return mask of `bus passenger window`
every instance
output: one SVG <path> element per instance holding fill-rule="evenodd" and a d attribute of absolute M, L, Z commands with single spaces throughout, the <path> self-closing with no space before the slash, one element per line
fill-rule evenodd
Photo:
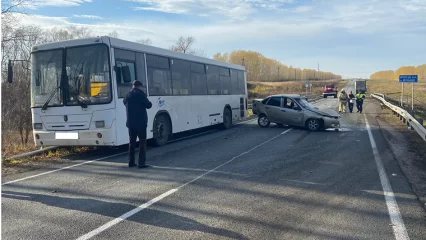
<path fill-rule="evenodd" d="M 116 61 L 116 76 L 118 92 L 118 96 L 119 98 L 123 98 L 130 90 L 132 86 L 132 82 L 137 79 L 136 78 L 135 64 L 134 62 Z"/>

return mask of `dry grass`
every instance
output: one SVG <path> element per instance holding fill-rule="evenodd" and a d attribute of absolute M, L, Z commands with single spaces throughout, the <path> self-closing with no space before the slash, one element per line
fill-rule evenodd
<path fill-rule="evenodd" d="M 29 136 L 28 143 L 24 144 L 22 144 L 21 138 L 19 132 L 15 131 L 5 131 L 1 133 L 2 135 L 2 147 L 1 152 L 2 156 L 10 156 L 19 154 L 32 151 L 38 150 L 34 143 L 33 137 L 31 132 Z"/>
<path fill-rule="evenodd" d="M 367 84 L 370 93 L 380 93 L 384 94 L 388 99 L 393 100 L 396 104 L 400 102 L 401 98 L 401 84 L 397 81 L 374 80 L 370 80 Z M 415 83 L 414 88 L 414 99 L 415 116 L 426 120 L 426 83 L 422 82 L 420 83 Z M 404 89 L 404 105 L 410 109 L 411 109 L 412 98 L 411 97 L 412 93 L 412 89 L 411 84 L 405 84 Z M 426 126 L 426 121 L 424 122 L 425 126 Z"/>
<path fill-rule="evenodd" d="M 253 99 L 258 98 L 264 98 L 270 95 L 277 94 L 285 94 L 283 93 L 292 94 L 309 94 L 305 87 L 305 81 L 289 81 L 285 82 L 248 82 L 248 94 L 249 102 L 251 103 Z M 344 80 L 330 80 L 328 81 L 312 81 L 312 95 L 319 96 L 322 94 L 323 89 L 326 84 L 332 84 L 330 83 L 338 84 L 338 89 L 340 89 L 348 83 Z"/>
<path fill-rule="evenodd" d="M 98 148 L 96 147 L 62 147 L 64 148 L 59 148 L 52 150 L 47 151 L 41 154 L 35 156 L 16 159 L 2 158 L 2 167 L 5 168 L 20 165 L 30 165 L 32 166 L 43 165 L 47 163 L 65 162 L 67 160 L 63 158 L 65 158 L 73 155 L 95 150 Z M 25 151 L 20 153 L 30 152 L 29 151 Z"/>
<path fill-rule="evenodd" d="M 37 165 L 39 161 L 44 161 L 53 162 L 62 161 L 61 158 L 75 154 L 82 153 L 95 149 L 94 147 L 66 147 L 48 151 L 42 154 L 35 156 L 26 158 L 16 159 L 11 160 L 6 157 L 11 156 L 38 150 L 39 148 L 35 146 L 31 133 L 27 144 L 22 144 L 21 138 L 19 132 L 9 131 L 7 132 L 2 132 L 2 140 L 3 138 L 2 147 L 2 167 L 9 167 L 13 165 L 27 164 L 30 162 Z"/>

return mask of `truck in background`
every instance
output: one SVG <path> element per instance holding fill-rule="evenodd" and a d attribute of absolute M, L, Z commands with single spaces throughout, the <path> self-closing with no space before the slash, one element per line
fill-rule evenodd
<path fill-rule="evenodd" d="M 356 92 L 361 91 L 361 92 L 366 93 L 367 91 L 366 80 L 356 80 L 355 83 L 355 90 Z"/>

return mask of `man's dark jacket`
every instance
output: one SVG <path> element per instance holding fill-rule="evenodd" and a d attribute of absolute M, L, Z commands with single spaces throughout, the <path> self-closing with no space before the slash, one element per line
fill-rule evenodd
<path fill-rule="evenodd" d="M 127 118 L 126 125 L 129 129 L 142 130 L 147 128 L 147 124 L 148 118 L 146 109 L 150 109 L 152 107 L 152 103 L 148 99 L 145 93 L 139 89 L 134 88 L 128 93 L 127 93 L 123 100 L 124 105 L 126 106 L 126 110 Z"/>

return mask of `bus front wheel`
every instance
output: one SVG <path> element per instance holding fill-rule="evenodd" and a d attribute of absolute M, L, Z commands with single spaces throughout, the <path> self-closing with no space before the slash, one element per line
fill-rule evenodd
<path fill-rule="evenodd" d="M 162 115 L 157 116 L 154 123 L 154 145 L 158 147 L 165 145 L 168 141 L 170 136 L 171 136 L 171 125 L 169 120 L 166 116 L 165 114 L 160 114 Z"/>

